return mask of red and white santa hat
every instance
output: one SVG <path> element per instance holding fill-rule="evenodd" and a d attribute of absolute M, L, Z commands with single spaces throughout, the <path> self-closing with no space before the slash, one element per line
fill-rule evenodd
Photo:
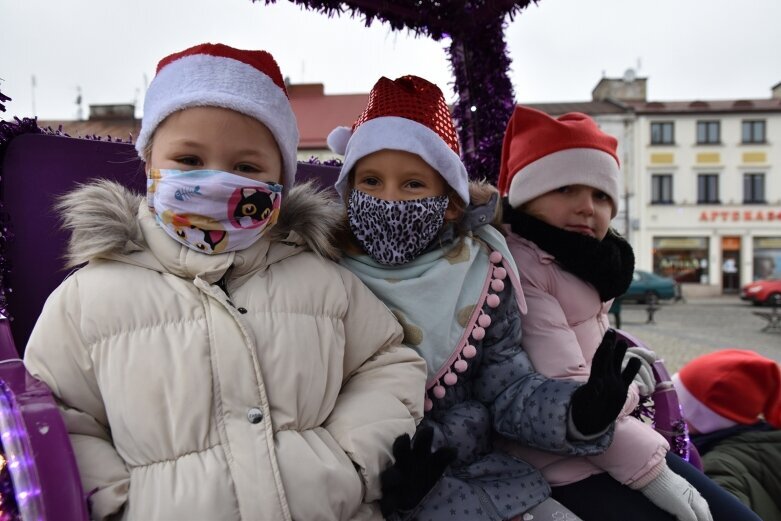
<path fill-rule="evenodd" d="M 442 176 L 465 203 L 469 204 L 468 176 L 464 165 L 460 158 L 458 137 L 442 92 L 437 86 L 420 77 L 409 75 L 392 80 L 382 76 L 372 89 L 367 106 L 352 127 L 338 127 L 329 134 L 327 141 L 331 151 L 346 156 L 335 188 L 344 199 L 348 190 L 348 175 L 359 159 L 384 149 L 405 151 L 419 156 Z"/>
<path fill-rule="evenodd" d="M 300 140 L 296 119 L 289 101 L 282 74 L 272 55 L 264 51 L 239 50 L 222 44 L 204 43 L 165 57 L 158 63 L 156 75 L 146 92 L 141 130 L 136 143 L 136 149 L 142 158 L 144 149 L 160 123 L 168 116 L 175 112 L 189 107 L 210 106 L 230 109 L 257 119 L 270 130 L 280 149 L 284 171 L 283 185 L 292 186 L 297 165 L 296 152 Z"/>
<path fill-rule="evenodd" d="M 707 433 L 741 424 L 749 425 L 758 422 L 761 414 L 767 422 L 776 428 L 781 428 L 781 368 L 777 362 L 749 350 L 725 349 L 701 356 L 691 361 L 672 377 L 684 417 L 699 433 Z"/>
<path fill-rule="evenodd" d="M 600 130 L 595 121 L 585 114 L 574 112 L 554 118 L 541 111 L 518 105 L 509 121 L 504 137 L 498 185 L 501 194 L 508 197 L 510 205 L 515 208 L 547 192 L 569 185 L 586 185 L 602 191 L 612 199 L 613 205 L 612 218 L 617 212 L 621 181 L 616 139 Z"/>

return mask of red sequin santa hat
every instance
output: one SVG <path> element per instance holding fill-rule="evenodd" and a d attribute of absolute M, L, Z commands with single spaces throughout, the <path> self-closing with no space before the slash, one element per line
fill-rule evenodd
<path fill-rule="evenodd" d="M 240 50 L 221 44 L 204 43 L 165 57 L 158 63 L 156 75 L 146 92 L 141 130 L 136 143 L 136 149 L 143 160 L 144 150 L 159 124 L 168 116 L 177 111 L 190 107 L 209 106 L 227 108 L 257 119 L 270 130 L 280 149 L 284 171 L 283 185 L 292 186 L 297 165 L 296 153 L 299 141 L 299 134 L 296 119 L 289 101 L 282 74 L 272 55 L 265 51 Z"/>
<path fill-rule="evenodd" d="M 612 199 L 613 205 L 612 217 L 616 216 L 620 194 L 621 177 L 617 152 L 617 140 L 599 129 L 598 125 L 587 115 L 575 112 L 553 118 L 545 113 L 528 107 L 517 106 L 509 122 L 504 136 L 498 185 L 501 194 L 507 197 L 513 209 L 550 191 L 569 185 L 586 185 L 602 191 Z"/>
<path fill-rule="evenodd" d="M 778 363 L 752 351 L 733 349 L 725 349 L 701 356 L 691 361 L 672 377 L 681 405 L 684 419 L 700 433 L 707 433 L 741 424 L 749 425 L 758 422 L 760 415 L 775 428 L 781 428 L 781 369 Z"/>
<path fill-rule="evenodd" d="M 372 89 L 367 107 L 351 128 L 339 126 L 329 134 L 327 142 L 333 152 L 344 155 L 344 163 L 334 188 L 345 198 L 348 188 L 348 175 L 358 161 L 365 156 L 384 149 L 405 151 L 419 156 L 440 174 L 465 203 L 469 204 L 468 178 L 465 166 L 460 158 L 458 139 L 444 96 L 437 86 L 420 77 L 409 75 L 392 80 L 382 76 Z"/>

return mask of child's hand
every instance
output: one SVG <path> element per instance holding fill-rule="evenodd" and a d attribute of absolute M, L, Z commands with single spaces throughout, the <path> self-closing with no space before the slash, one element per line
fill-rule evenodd
<path fill-rule="evenodd" d="M 673 515 L 678 521 L 712 521 L 712 516 L 707 502 L 695 488 L 686 480 L 672 471 L 669 467 L 665 466 L 664 470 L 646 486 L 638 490 L 658 507 Z"/>
<path fill-rule="evenodd" d="M 656 386 L 656 379 L 653 372 L 653 364 L 658 358 L 655 352 L 646 348 L 637 346 L 628 348 L 627 352 L 623 360 L 622 367 L 625 367 L 632 358 L 636 358 L 640 361 L 641 366 L 634 380 L 638 387 L 639 395 L 643 397 L 651 396 L 655 390 Z"/>
<path fill-rule="evenodd" d="M 411 510 L 420 502 L 437 482 L 447 467 L 455 458 L 457 453 L 455 449 L 450 447 L 443 447 L 432 453 L 431 448 L 434 432 L 432 427 L 421 427 L 416 434 L 413 442 L 406 433 L 396 439 L 393 446 L 394 463 L 380 474 L 381 481 L 382 497 L 380 501 L 380 507 L 384 517 L 388 517 L 395 512 Z"/>
<path fill-rule="evenodd" d="M 616 418 L 622 409 L 627 397 L 628 388 L 639 370 L 641 363 L 639 359 L 633 358 L 628 362 L 625 369 L 621 371 L 622 361 L 628 347 L 624 340 L 616 342 L 616 332 L 610 328 L 606 333 L 593 358 L 591 371 L 588 381 L 574 392 L 571 399 L 571 417 L 575 427 L 583 435 L 593 435 L 606 429 Z"/>

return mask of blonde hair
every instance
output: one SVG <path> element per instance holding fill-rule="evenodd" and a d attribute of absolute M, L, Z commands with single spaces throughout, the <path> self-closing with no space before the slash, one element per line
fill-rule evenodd
<path fill-rule="evenodd" d="M 154 132 L 149 138 L 143 149 L 142 156 L 143 161 L 148 165 L 149 165 L 151 158 L 153 144 L 154 138 Z"/>

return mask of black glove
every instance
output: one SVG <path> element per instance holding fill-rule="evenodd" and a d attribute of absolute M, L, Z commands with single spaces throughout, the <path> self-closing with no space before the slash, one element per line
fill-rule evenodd
<path fill-rule="evenodd" d="M 622 409 L 626 400 L 628 388 L 641 366 L 640 359 L 632 358 L 621 373 L 622 362 L 628 346 L 624 340 L 616 341 L 616 332 L 610 328 L 606 333 L 593 358 L 590 376 L 587 382 L 573 393 L 571 400 L 571 414 L 573 423 L 580 433 L 587 435 L 595 434 L 604 430 L 614 421 Z"/>
<path fill-rule="evenodd" d="M 414 509 L 437 482 L 447 467 L 455 458 L 457 454 L 456 449 L 449 447 L 443 447 L 432 453 L 431 448 L 434 432 L 432 427 L 420 427 L 412 442 L 407 434 L 398 437 L 394 442 L 393 449 L 394 463 L 383 471 L 380 476 L 382 493 L 380 501 L 380 506 L 383 516 L 388 517 L 395 512 Z"/>

